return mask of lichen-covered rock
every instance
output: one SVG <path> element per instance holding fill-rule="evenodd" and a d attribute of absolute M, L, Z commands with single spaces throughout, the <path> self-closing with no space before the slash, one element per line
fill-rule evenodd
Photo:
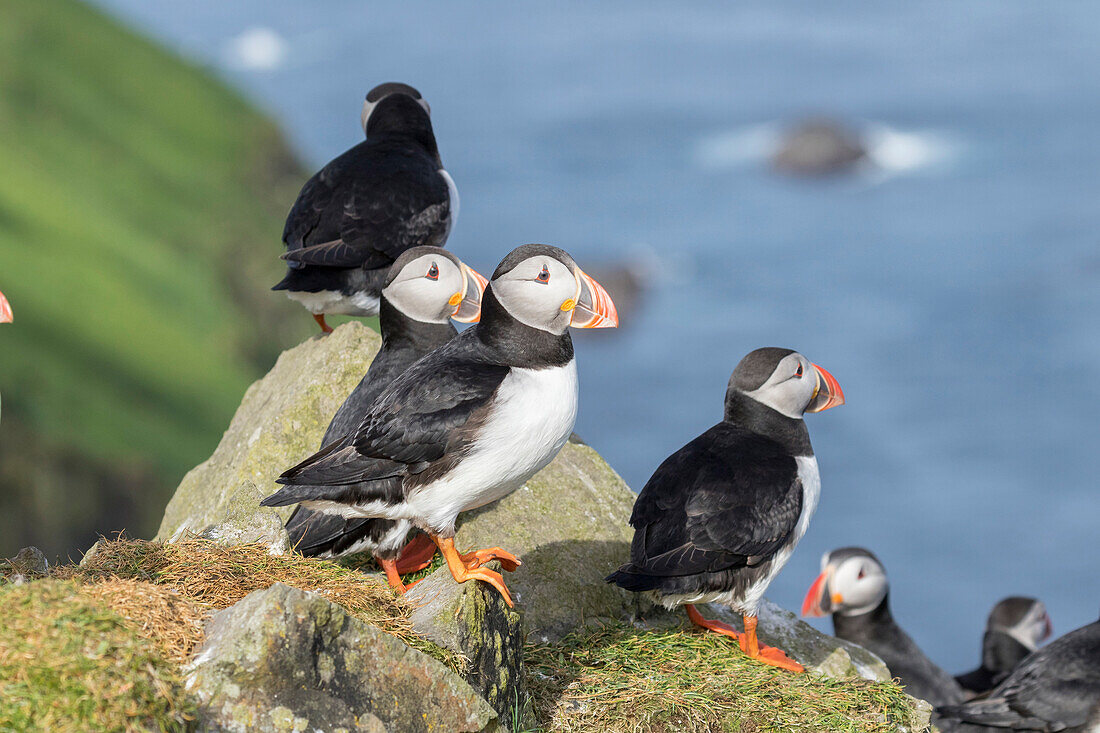
<path fill-rule="evenodd" d="M 38 578 L 45 577 L 49 571 L 49 563 L 44 553 L 36 547 L 30 546 L 21 549 L 12 559 L 0 559 L 0 575 L 6 578 L 8 582 L 17 585 Z"/>
<path fill-rule="evenodd" d="M 279 488 L 273 481 L 281 472 L 315 452 L 333 414 L 365 373 L 381 342 L 376 332 L 355 321 L 340 326 L 331 335 L 315 337 L 283 353 L 269 373 L 250 387 L 213 455 L 186 475 L 167 506 L 156 539 L 171 541 L 191 532 L 232 544 L 259 542 L 269 545 L 273 553 L 288 550 L 288 538 L 283 526 L 293 508 L 260 508 L 259 501 Z"/>
<path fill-rule="evenodd" d="M 520 615 L 506 604 L 496 589 L 477 581 L 456 584 L 448 569 L 442 566 L 431 575 L 423 579 L 407 592 L 405 599 L 415 607 L 411 617 L 414 631 L 438 644 L 462 654 L 469 662 L 464 678 L 492 705 L 503 721 L 526 721 L 530 714 L 530 704 L 524 684 L 523 656 L 524 634 Z"/>
<path fill-rule="evenodd" d="M 627 559 L 632 531 L 628 523 L 635 496 L 625 483 L 592 448 L 577 441 L 568 442 L 556 459 L 516 492 L 484 508 L 461 516 L 455 544 L 462 548 L 501 547 L 517 555 L 524 563 L 516 572 L 504 574 L 517 608 L 523 612 L 527 633 L 542 641 L 554 641 L 590 619 L 628 617 L 631 605 L 630 594 L 603 582 L 605 577 Z"/>
<path fill-rule="evenodd" d="M 207 627 L 206 638 L 188 668 L 187 688 L 199 701 L 201 730 L 274 732 L 279 731 L 499 731 L 496 712 L 461 677 L 433 659 L 376 628 L 358 620 L 322 596 L 275 584 L 214 615 Z"/>

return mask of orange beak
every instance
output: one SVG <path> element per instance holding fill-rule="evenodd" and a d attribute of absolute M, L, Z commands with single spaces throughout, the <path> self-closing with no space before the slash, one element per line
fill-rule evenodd
<path fill-rule="evenodd" d="M 813 367 L 817 374 L 817 385 L 814 396 L 805 412 L 820 412 L 846 403 L 842 389 L 836 379 L 825 369 L 813 363 Z"/>
<path fill-rule="evenodd" d="M 574 307 L 570 325 L 577 328 L 612 328 L 618 326 L 618 316 L 616 307 L 608 292 L 597 282 L 578 267 L 575 273 L 580 284 L 580 292 Z"/>
<path fill-rule="evenodd" d="M 457 298 L 452 302 L 456 306 L 452 316 L 454 320 L 465 323 L 474 323 L 479 321 L 481 313 L 481 299 L 488 282 L 482 275 L 462 262 L 461 267 L 464 275 L 465 291 L 461 294 L 456 294 Z"/>
<path fill-rule="evenodd" d="M 802 616 L 820 617 L 826 615 L 831 609 L 831 598 L 828 592 L 828 579 L 831 574 L 831 568 L 826 568 L 815 580 L 809 589 L 802 604 L 801 611 Z"/>
<path fill-rule="evenodd" d="M 0 294 L 0 323 L 9 323 L 13 321 L 13 313 L 10 304 L 1 291 Z"/>

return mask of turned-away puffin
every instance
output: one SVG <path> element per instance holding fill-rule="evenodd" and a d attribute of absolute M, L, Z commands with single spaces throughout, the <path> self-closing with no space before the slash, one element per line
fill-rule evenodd
<path fill-rule="evenodd" d="M 692 623 L 738 640 L 742 650 L 763 662 L 796 672 L 804 669 L 779 649 L 760 645 L 756 635 L 757 609 L 767 587 L 785 564 L 807 528 L 818 501 L 820 485 L 817 463 L 803 418 L 804 412 L 819 412 L 844 403 L 844 396 L 834 376 L 791 349 L 761 348 L 747 354 L 735 368 L 726 391 L 724 419 L 666 459 L 653 474 L 637 498 L 630 521 L 635 530 L 629 562 L 606 579 L 629 591 L 647 592 L 668 609 L 684 604 Z M 743 615 L 745 631 L 742 635 L 725 623 L 705 620 L 693 604 L 709 602 L 724 603 Z"/>
<path fill-rule="evenodd" d="M 367 139 L 328 163 L 303 186 L 286 220 L 283 236 L 289 270 L 273 290 L 284 290 L 311 312 L 324 332 L 332 331 L 325 321 L 325 313 L 359 316 L 377 316 L 380 292 L 391 265 L 403 251 L 418 245 L 444 246 L 460 209 L 456 186 L 442 164 L 431 124 L 429 105 L 415 88 L 402 83 L 386 83 L 373 88 L 366 96 L 360 120 Z"/>
<path fill-rule="evenodd" d="M 495 559 L 507 570 L 514 570 L 520 562 L 500 547 L 459 554 L 454 545 L 455 521 L 460 512 L 482 506 L 511 493 L 552 460 L 571 434 L 577 413 L 577 370 L 569 327 L 593 328 L 618 326 L 617 312 L 609 294 L 560 248 L 531 243 L 514 249 L 498 266 L 483 294 L 481 321 L 410 366 L 381 392 L 357 429 L 286 472 L 278 480 L 285 488 L 261 502 L 269 507 L 298 503 L 310 510 L 339 513 L 350 518 L 405 519 L 427 532 L 441 551 L 456 582 L 479 579 L 496 587 L 510 606 L 513 602 L 500 574 L 481 565 Z"/>
<path fill-rule="evenodd" d="M 861 547 L 844 547 L 824 554 L 821 561 L 821 572 L 808 591 L 802 606 L 803 616 L 823 616 L 831 611 L 836 637 L 862 646 L 880 657 L 886 664 L 893 676 L 899 678 L 907 693 L 936 705 L 963 701 L 967 697 L 954 678 L 930 660 L 892 617 L 888 598 L 889 586 L 884 566 L 873 553 Z"/>
<path fill-rule="evenodd" d="M 1052 633 L 1052 626 L 1044 604 L 1037 599 L 1026 597 L 1008 597 L 998 602 L 990 612 L 983 637 L 981 662 L 980 667 L 954 678 L 967 692 L 982 693 L 991 689 L 1008 675 L 1020 661 L 1036 650 Z"/>
<path fill-rule="evenodd" d="M 450 320 L 471 323 L 479 320 L 481 295 L 487 282 L 481 275 L 463 263 L 454 255 L 439 247 L 419 246 L 403 252 L 392 267 L 381 293 L 379 315 L 382 344 L 364 377 L 335 414 L 321 442 L 322 448 L 355 430 L 362 422 L 378 394 L 416 360 L 449 341 L 458 333 Z M 299 506 L 286 524 L 292 545 L 306 556 L 333 557 L 370 551 L 382 567 L 391 586 L 401 592 L 405 590 L 400 573 L 413 572 L 427 565 L 435 551 L 435 545 L 422 534 L 401 552 L 412 526 L 408 520 L 349 518 L 341 515 L 315 512 Z"/>
<path fill-rule="evenodd" d="M 1100 620 L 1065 634 L 1028 656 L 999 684 L 986 695 L 963 704 L 942 707 L 937 710 L 942 720 L 957 724 L 956 730 L 962 733 L 1021 730 L 1032 731 L 1087 731 L 1091 733 L 1100 730 Z"/>

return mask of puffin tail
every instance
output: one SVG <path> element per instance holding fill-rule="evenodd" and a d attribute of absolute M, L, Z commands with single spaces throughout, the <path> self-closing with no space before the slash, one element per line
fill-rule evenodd
<path fill-rule="evenodd" d="M 617 585 L 625 590 L 633 592 L 642 592 L 656 589 L 660 583 L 661 578 L 643 574 L 640 569 L 631 564 L 627 564 L 605 578 L 605 582 Z"/>
<path fill-rule="evenodd" d="M 278 492 L 265 498 L 260 502 L 260 506 L 271 507 L 287 506 L 305 501 L 332 501 L 339 491 L 329 487 L 301 485 L 292 485 L 281 488 Z"/>

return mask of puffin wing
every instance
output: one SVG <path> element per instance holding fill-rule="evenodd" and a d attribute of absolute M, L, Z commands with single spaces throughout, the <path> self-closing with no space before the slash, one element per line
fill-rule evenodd
<path fill-rule="evenodd" d="M 373 269 L 389 265 L 406 249 L 422 244 L 443 244 L 448 230 L 451 203 L 447 183 L 426 157 L 409 152 L 379 150 L 368 142 L 356 147 L 331 162 L 304 186 L 288 218 L 284 234 L 287 251 L 282 257 L 293 264 L 335 267 L 361 267 Z"/>
<path fill-rule="evenodd" d="M 466 339 L 459 337 L 414 363 L 381 393 L 357 430 L 282 474 L 276 482 L 286 485 L 339 486 L 419 473 L 448 454 L 456 455 L 472 440 L 481 416 L 487 414 L 493 396 L 508 372 L 508 367 L 458 356 Z"/>
<path fill-rule="evenodd" d="M 755 564 L 771 555 L 787 541 L 801 514 L 802 490 L 795 460 L 772 440 L 743 432 L 728 424 L 719 423 L 664 461 L 640 493 L 630 520 L 636 531 L 632 547 L 630 572 L 661 576 L 681 576 Z"/>

